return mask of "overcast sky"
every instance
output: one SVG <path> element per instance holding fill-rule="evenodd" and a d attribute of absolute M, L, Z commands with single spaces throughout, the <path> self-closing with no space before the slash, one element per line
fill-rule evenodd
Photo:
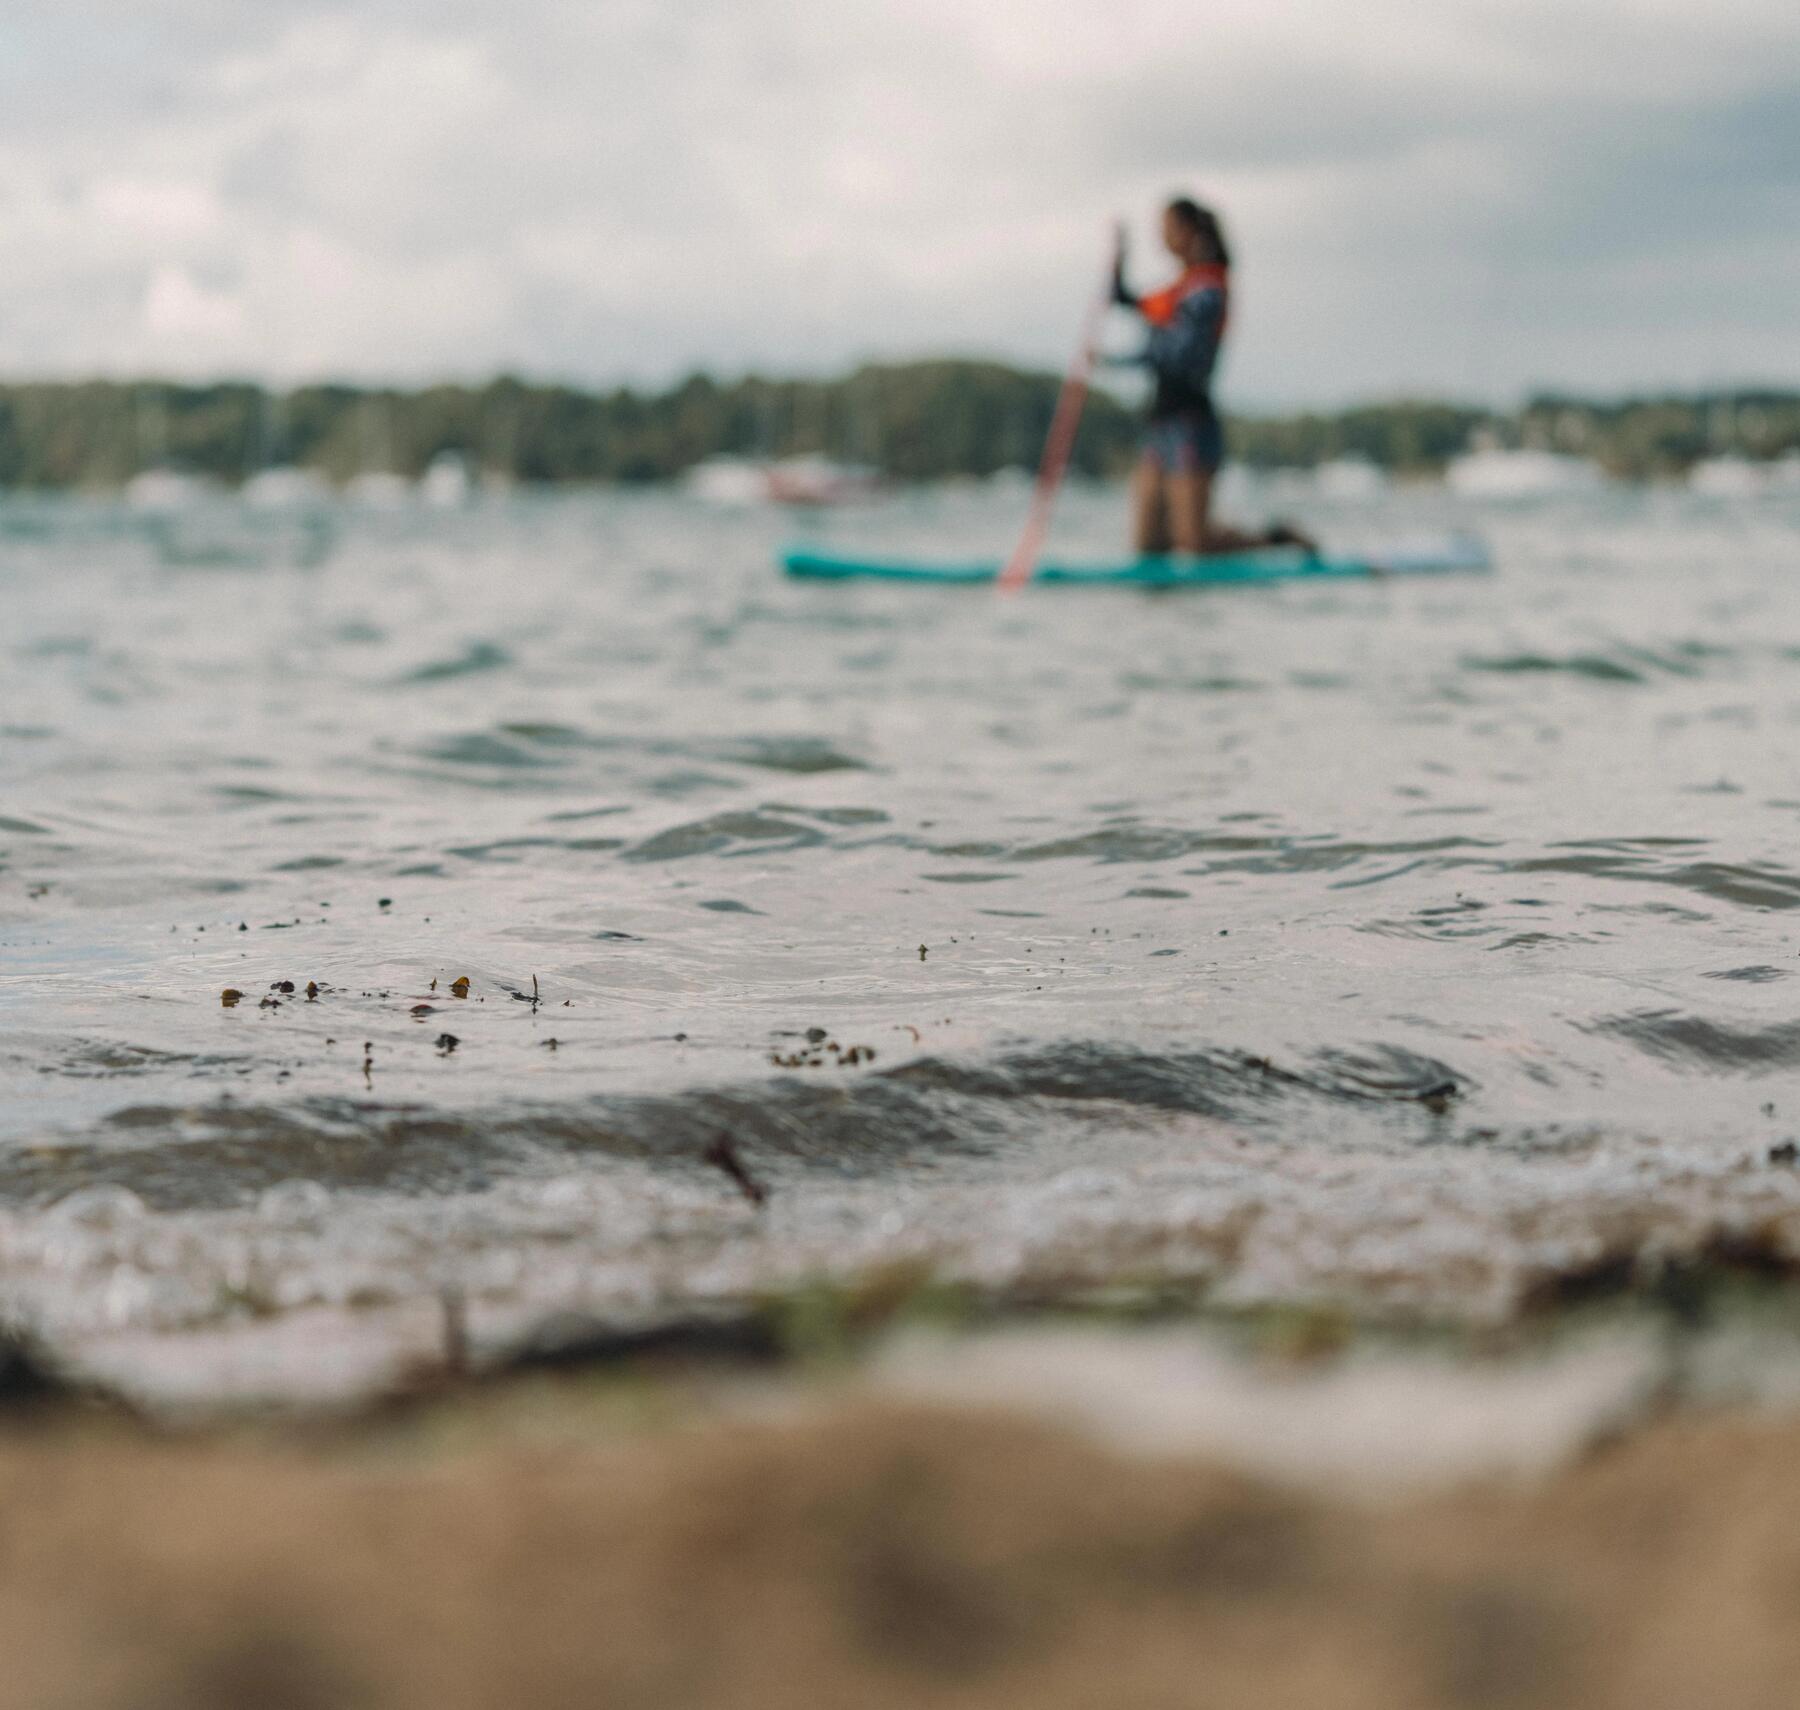
<path fill-rule="evenodd" d="M 1331 402 L 1414 390 L 1503 399 L 1540 385 L 1610 390 L 1800 377 L 1800 4 L 1793 0 L 954 0 L 91 0 L 6 0 L 0 11 L 0 374 L 144 372 L 398 379 L 511 371 L 590 382 L 662 381 L 693 368 L 818 371 L 864 357 L 976 352 L 1062 365 L 1115 212 L 1132 217 L 1141 276 L 1156 275 L 1150 215 L 1165 192 L 1185 188 L 1219 206 L 1240 255 L 1226 394 L 1239 405 Z"/>

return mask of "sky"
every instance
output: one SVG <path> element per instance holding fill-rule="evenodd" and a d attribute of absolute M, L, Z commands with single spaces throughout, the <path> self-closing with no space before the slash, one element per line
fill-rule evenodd
<path fill-rule="evenodd" d="M 662 383 L 689 371 L 825 372 L 863 360 L 964 353 L 1062 367 L 1103 264 L 1109 222 L 1129 219 L 1138 278 L 1158 282 L 1153 216 L 1168 193 L 1190 192 L 1220 209 L 1237 254 L 1232 336 L 1222 383 L 1229 403 L 1275 408 L 1422 393 L 1502 402 L 1541 388 L 1596 393 L 1800 380 L 1800 5 L 1786 0 L 1155 0 L 156 0 L 8 0 L 0 13 L 0 375 L 154 374 L 406 382 L 510 372 L 587 384 Z"/>

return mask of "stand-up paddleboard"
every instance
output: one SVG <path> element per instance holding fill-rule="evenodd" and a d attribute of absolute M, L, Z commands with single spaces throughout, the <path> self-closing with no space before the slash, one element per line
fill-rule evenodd
<path fill-rule="evenodd" d="M 1485 544 L 1470 537 L 1351 554 L 1314 556 L 1296 548 L 1265 548 L 1240 553 L 1202 556 L 1147 556 L 1115 563 L 1045 563 L 1036 569 L 1032 583 L 1174 587 L 1252 584 L 1319 579 L 1482 572 L 1492 568 Z M 791 577 L 830 581 L 864 580 L 943 585 L 991 584 L 999 580 L 1004 567 L 1000 561 L 929 562 L 850 556 L 795 547 L 782 554 L 781 565 Z"/>

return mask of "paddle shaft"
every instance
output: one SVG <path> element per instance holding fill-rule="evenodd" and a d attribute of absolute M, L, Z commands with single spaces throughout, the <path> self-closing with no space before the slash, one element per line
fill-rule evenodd
<path fill-rule="evenodd" d="M 1090 304 L 1084 321 L 1078 352 L 1062 383 L 1039 468 L 1027 520 L 1018 543 L 999 575 L 997 586 L 1002 593 L 1014 593 L 1030 580 L 1042 549 L 1054 504 L 1067 470 L 1092 373 L 1101 323 L 1110 299 L 1110 272 L 1107 284 Z"/>

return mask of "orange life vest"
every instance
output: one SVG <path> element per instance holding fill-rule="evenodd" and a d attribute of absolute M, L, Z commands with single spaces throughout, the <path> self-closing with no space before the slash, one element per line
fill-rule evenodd
<path fill-rule="evenodd" d="M 1229 274 L 1225 267 L 1213 262 L 1191 266 L 1171 286 L 1139 298 L 1138 308 L 1150 325 L 1160 327 L 1172 324 L 1180 304 L 1189 296 L 1206 289 L 1217 289 L 1225 300 L 1227 311 L 1229 303 Z M 1222 311 L 1220 321 L 1220 333 L 1224 331 L 1225 315 Z"/>

